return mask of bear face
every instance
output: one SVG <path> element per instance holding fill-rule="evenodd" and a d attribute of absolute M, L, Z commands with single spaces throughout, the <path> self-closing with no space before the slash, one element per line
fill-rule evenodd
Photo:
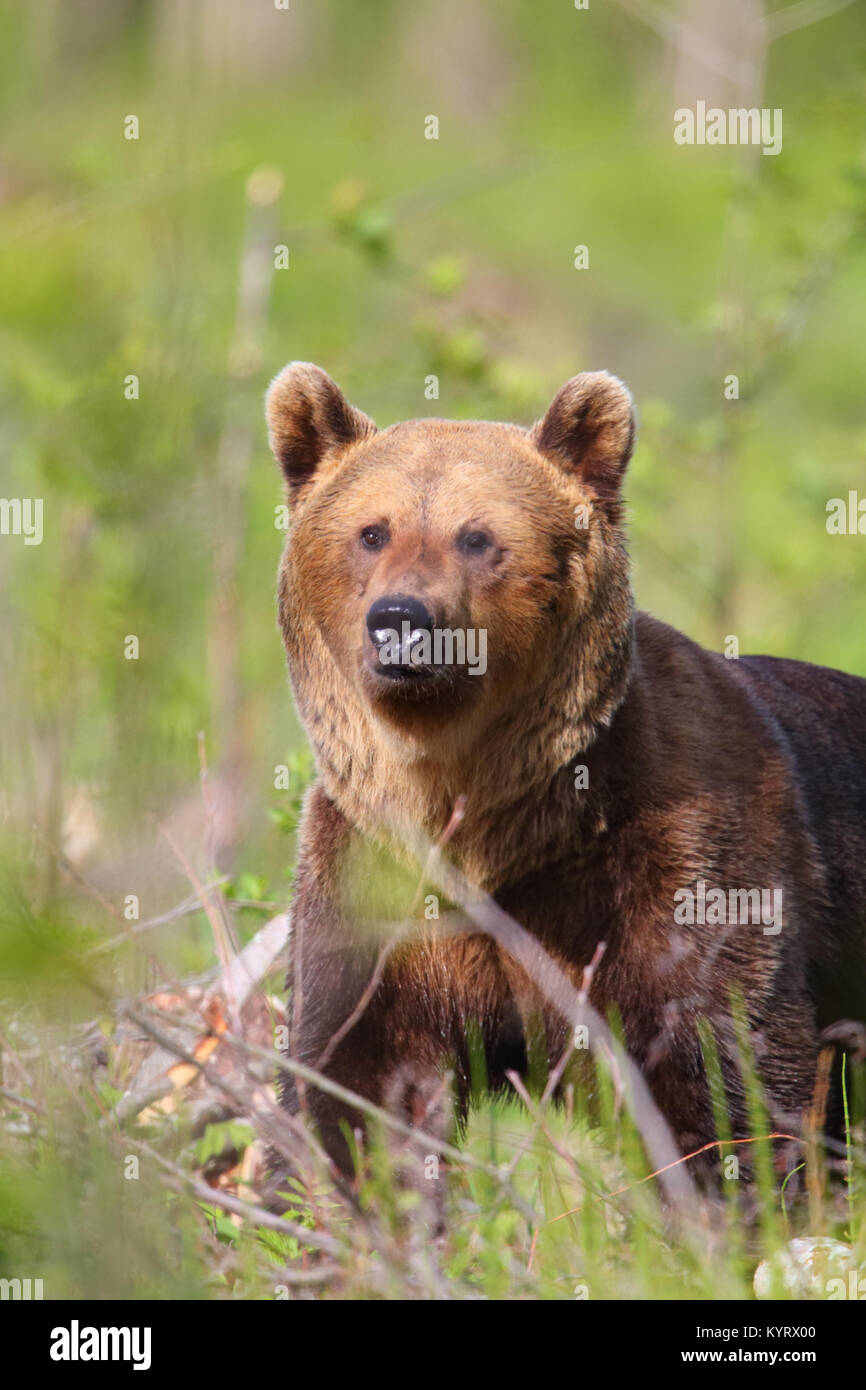
<path fill-rule="evenodd" d="M 338 745 L 352 742 L 355 768 L 369 749 L 366 774 L 384 737 L 397 737 L 409 759 L 448 761 L 447 749 L 464 756 L 498 724 L 504 729 L 520 719 L 528 697 L 543 689 L 546 704 L 562 699 L 561 721 L 596 721 L 619 692 L 632 619 L 628 567 L 621 521 L 620 484 L 634 439 L 631 397 L 622 384 L 603 372 L 576 377 L 558 394 L 543 420 L 532 430 L 501 424 L 423 419 L 378 430 L 370 419 L 349 405 L 329 377 L 313 365 L 292 363 L 272 382 L 266 403 L 271 443 L 286 479 L 292 516 L 280 575 L 280 617 L 295 694 L 323 770 L 336 764 L 349 775 Z"/>

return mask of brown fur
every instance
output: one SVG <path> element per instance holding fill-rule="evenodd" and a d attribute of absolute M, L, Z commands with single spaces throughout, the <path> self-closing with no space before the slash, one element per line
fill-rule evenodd
<path fill-rule="evenodd" d="M 710 1020 L 718 1040 L 735 1130 L 744 1131 L 746 1115 L 730 1020 L 731 987 L 743 990 L 757 1058 L 776 1119 L 793 1125 L 811 1098 L 820 1029 L 840 1016 L 866 1019 L 866 681 L 801 663 L 758 657 L 729 662 L 633 608 L 619 492 L 635 431 L 626 387 L 603 372 L 569 381 L 533 431 L 503 424 L 418 420 L 378 431 L 316 366 L 291 363 L 270 387 L 267 410 L 272 445 L 287 479 L 293 517 L 279 579 L 279 613 L 297 705 L 316 753 L 319 774 L 303 818 L 294 912 L 294 1053 L 314 1066 L 366 990 L 384 939 L 371 920 L 406 917 L 412 889 L 383 909 L 391 857 L 417 829 L 440 837 L 460 796 L 466 809 L 448 850 L 472 884 L 488 892 L 550 952 L 577 985 L 599 941 L 608 943 L 589 996 L 600 1011 L 618 1007 L 629 1046 L 683 1149 L 715 1137 L 696 1028 L 700 1016 Z M 418 936 L 395 947 L 370 1004 L 328 1057 L 327 1073 L 373 1100 L 395 1105 L 395 1077 L 406 1095 L 427 1095 L 445 1064 L 456 1068 L 461 1102 L 468 1086 L 467 1024 L 479 1025 L 492 1086 L 525 1061 L 526 1019 L 541 1017 L 550 1060 L 565 1047 L 569 1031 L 511 959 L 477 931 L 450 936 L 421 921 Z M 363 618 L 373 600 L 393 593 L 417 595 L 441 627 L 480 627 L 488 632 L 488 669 L 482 677 L 449 668 L 430 681 L 382 682 Z M 776 936 L 755 925 L 681 926 L 674 922 L 675 894 L 700 879 L 720 888 L 783 888 L 784 924 Z M 332 1154 L 349 1163 L 338 1123 L 353 1114 L 312 1091 L 308 1100 Z M 460 538 L 475 528 L 491 542 L 481 554 L 462 552 Z M 372 526 L 388 539 L 368 552 L 360 535 Z M 588 767 L 588 788 L 575 790 L 576 765 Z M 575 525 L 577 507 L 587 508 L 588 526 Z"/>

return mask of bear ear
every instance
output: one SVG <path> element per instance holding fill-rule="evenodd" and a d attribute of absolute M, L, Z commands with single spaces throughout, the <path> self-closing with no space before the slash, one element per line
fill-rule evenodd
<path fill-rule="evenodd" d="M 605 372 L 579 374 L 567 382 L 556 395 L 543 419 L 534 426 L 530 437 L 541 452 L 554 458 L 592 488 L 602 500 L 616 500 L 633 447 L 635 430 L 633 403 L 629 391 L 619 379 Z"/>
<path fill-rule="evenodd" d="M 349 404 L 334 381 L 320 368 L 311 363 L 291 362 L 275 377 L 267 392 L 265 410 L 271 448 L 293 493 L 311 479 L 324 456 L 335 449 L 341 449 L 374 432 L 376 427 L 373 421 Z"/>

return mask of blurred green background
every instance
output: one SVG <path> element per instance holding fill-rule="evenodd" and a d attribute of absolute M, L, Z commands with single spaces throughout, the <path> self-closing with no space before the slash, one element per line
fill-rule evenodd
<path fill-rule="evenodd" d="M 134 892 L 146 918 L 190 891 L 184 868 L 161 827 L 197 868 L 212 862 L 258 896 L 284 901 L 293 847 L 272 820 L 286 794 L 274 788 L 274 769 L 304 745 L 287 688 L 272 599 L 282 533 L 274 524 L 282 490 L 266 442 L 261 402 L 268 379 L 291 357 L 318 361 L 380 425 L 420 413 L 533 421 L 568 375 L 606 366 L 632 387 L 642 422 L 628 487 L 637 602 L 717 650 L 734 633 L 742 651 L 792 655 L 866 674 L 863 610 L 866 537 L 827 535 L 826 501 L 866 485 L 866 334 L 866 18 L 862 5 L 594 3 L 584 12 L 565 0 L 365 0 L 293 0 L 286 11 L 267 0 L 57 0 L 0 7 L 0 451 L 4 495 L 44 498 L 44 543 L 1 537 L 2 807 L 10 900 L 100 930 L 97 894 L 116 907 Z M 700 98 L 714 105 L 782 108 L 783 152 L 675 145 L 673 111 Z M 589 268 L 574 268 L 575 246 L 588 247 Z M 724 398 L 729 374 L 739 377 L 739 400 Z M 139 638 L 138 660 L 124 657 L 127 635 Z M 209 816 L 198 783 L 207 759 Z M 439 400 L 424 397 L 429 376 L 439 378 Z M 191 925 L 164 934 L 184 946 Z"/>
<path fill-rule="evenodd" d="M 135 894 L 142 923 L 191 898 L 190 878 L 225 878 L 240 941 L 288 899 L 304 744 L 288 692 L 274 606 L 281 485 L 267 448 L 261 403 L 268 380 L 291 357 L 318 361 L 379 424 L 430 413 L 532 422 L 575 371 L 608 367 L 632 387 L 642 424 L 627 491 L 638 603 L 710 646 L 792 655 L 866 674 L 866 537 L 828 535 L 827 500 L 866 488 L 866 129 L 866 14 L 843 0 L 763 5 L 760 0 L 592 0 L 588 11 L 562 0 L 292 0 L 285 11 L 268 0 L 0 0 L 0 462 L 3 497 L 44 499 L 44 543 L 0 535 L 0 1041 L 5 1114 L 0 1161 L 0 1269 L 17 1276 L 46 1275 L 48 1295 L 198 1294 L 206 1281 L 189 1250 L 204 1238 L 190 1208 L 166 1207 L 153 1167 L 133 1204 L 118 1165 L 126 1150 L 107 1118 L 136 1063 L 114 1021 L 116 999 L 214 966 L 214 939 L 203 912 L 187 911 L 137 937 L 143 950 L 87 952 L 132 925 L 123 906 Z M 673 111 L 701 99 L 712 105 L 781 108 L 784 134 L 778 158 L 750 148 L 676 146 Z M 208 1246 L 219 1288 L 229 1228 Z M 617 1233 L 609 1261 L 620 1270 L 631 1248 Z M 676 1263 L 669 1287 L 695 1291 Z M 493 1244 L 510 1259 L 492 1207 Z M 289 788 L 275 786 L 275 767 L 290 765 Z M 589 268 L 575 269 L 575 246 L 587 247 Z"/>

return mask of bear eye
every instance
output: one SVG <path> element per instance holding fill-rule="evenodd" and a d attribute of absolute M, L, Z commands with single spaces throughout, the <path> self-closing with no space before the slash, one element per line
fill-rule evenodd
<path fill-rule="evenodd" d="M 378 525 L 364 527 L 361 533 L 361 541 L 364 546 L 371 550 L 377 550 L 382 548 L 387 542 L 389 538 L 387 528 Z"/>
<path fill-rule="evenodd" d="M 474 530 L 461 535 L 458 540 L 458 546 L 465 554 L 480 554 L 492 545 L 492 541 L 489 535 L 481 530 Z"/>

